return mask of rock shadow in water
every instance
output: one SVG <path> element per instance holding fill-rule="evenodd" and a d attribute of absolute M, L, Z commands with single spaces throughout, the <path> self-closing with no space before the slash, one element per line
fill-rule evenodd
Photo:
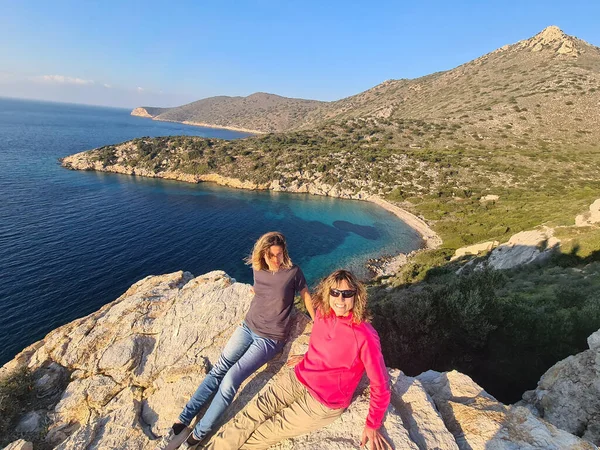
<path fill-rule="evenodd" d="M 337 229 L 348 232 L 352 232 L 366 239 L 373 240 L 378 240 L 381 236 L 380 232 L 376 228 L 372 226 L 367 226 L 355 224 L 347 221 L 334 221 L 333 226 Z"/>

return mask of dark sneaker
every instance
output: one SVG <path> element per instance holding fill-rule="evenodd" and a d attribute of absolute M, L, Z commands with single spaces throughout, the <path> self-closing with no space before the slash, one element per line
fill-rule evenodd
<path fill-rule="evenodd" d="M 174 450 L 180 447 L 182 443 L 184 443 L 191 431 L 190 427 L 185 427 L 180 433 L 176 434 L 172 428 L 170 428 L 168 434 L 162 437 L 156 445 L 155 450 Z"/>

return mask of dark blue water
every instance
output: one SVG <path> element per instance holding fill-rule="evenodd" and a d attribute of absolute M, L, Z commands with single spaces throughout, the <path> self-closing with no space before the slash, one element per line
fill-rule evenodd
<path fill-rule="evenodd" d="M 185 270 L 197 275 L 220 268 L 240 281 L 251 282 L 251 271 L 243 262 L 257 237 L 270 230 L 280 230 L 288 237 L 291 258 L 302 267 L 310 284 L 333 269 L 344 266 L 363 272 L 366 258 L 416 249 L 421 243 L 420 238 L 402 222 L 386 211 L 370 203 L 338 200 L 307 195 L 244 191 L 204 184 L 199 185 L 102 173 L 70 171 L 59 166 L 57 159 L 73 153 L 142 136 L 193 135 L 231 139 L 245 137 L 240 133 L 161 122 L 130 116 L 127 110 L 85 106 L 0 99 L 0 364 L 6 362 L 22 349 L 58 326 L 90 313 L 122 294 L 131 284 L 148 275 Z"/>

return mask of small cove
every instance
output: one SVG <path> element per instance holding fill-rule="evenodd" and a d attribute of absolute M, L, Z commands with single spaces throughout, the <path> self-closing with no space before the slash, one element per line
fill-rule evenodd
<path fill-rule="evenodd" d="M 138 137 L 186 134 L 230 139 L 246 136 L 240 133 L 130 117 L 127 110 L 0 99 L 0 274 L 0 365 L 56 327 L 90 313 L 119 296 L 132 284 L 145 276 L 185 270 L 197 275 L 213 270 L 223 270 L 241 282 L 251 282 L 251 271 L 243 262 L 255 239 L 265 231 L 278 230 L 286 234 L 293 260 L 302 267 L 311 285 L 333 269 L 344 266 L 360 272 L 368 258 L 414 250 L 422 244 L 421 237 L 391 213 L 371 203 L 297 194 L 235 190 L 210 184 L 196 184 L 102 173 L 69 171 L 60 167 L 56 159 L 73 153 Z"/>

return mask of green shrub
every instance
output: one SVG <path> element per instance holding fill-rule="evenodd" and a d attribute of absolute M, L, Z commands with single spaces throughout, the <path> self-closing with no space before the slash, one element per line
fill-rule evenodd
<path fill-rule="evenodd" d="M 533 389 L 540 377 L 550 366 L 570 355 L 586 350 L 586 337 L 600 328 L 600 302 L 596 294 L 600 289 L 600 262 L 586 263 L 580 259 L 576 268 L 551 264 L 543 268 L 528 266 L 506 271 L 482 271 L 460 276 L 455 274 L 454 268 L 441 266 L 433 274 L 430 270 L 425 282 L 419 282 L 390 291 L 377 287 L 371 288 L 371 300 L 375 327 L 380 332 L 383 352 L 388 365 L 399 368 L 412 376 L 430 369 L 442 371 L 456 369 L 469 375 L 504 403 L 517 401 L 525 390 Z"/>
<path fill-rule="evenodd" d="M 13 372 L 6 377 L 0 380 L 0 447 L 5 446 L 13 440 L 14 434 L 13 430 L 19 417 L 27 408 L 34 399 L 33 393 L 33 382 L 31 373 L 26 367 Z"/>

